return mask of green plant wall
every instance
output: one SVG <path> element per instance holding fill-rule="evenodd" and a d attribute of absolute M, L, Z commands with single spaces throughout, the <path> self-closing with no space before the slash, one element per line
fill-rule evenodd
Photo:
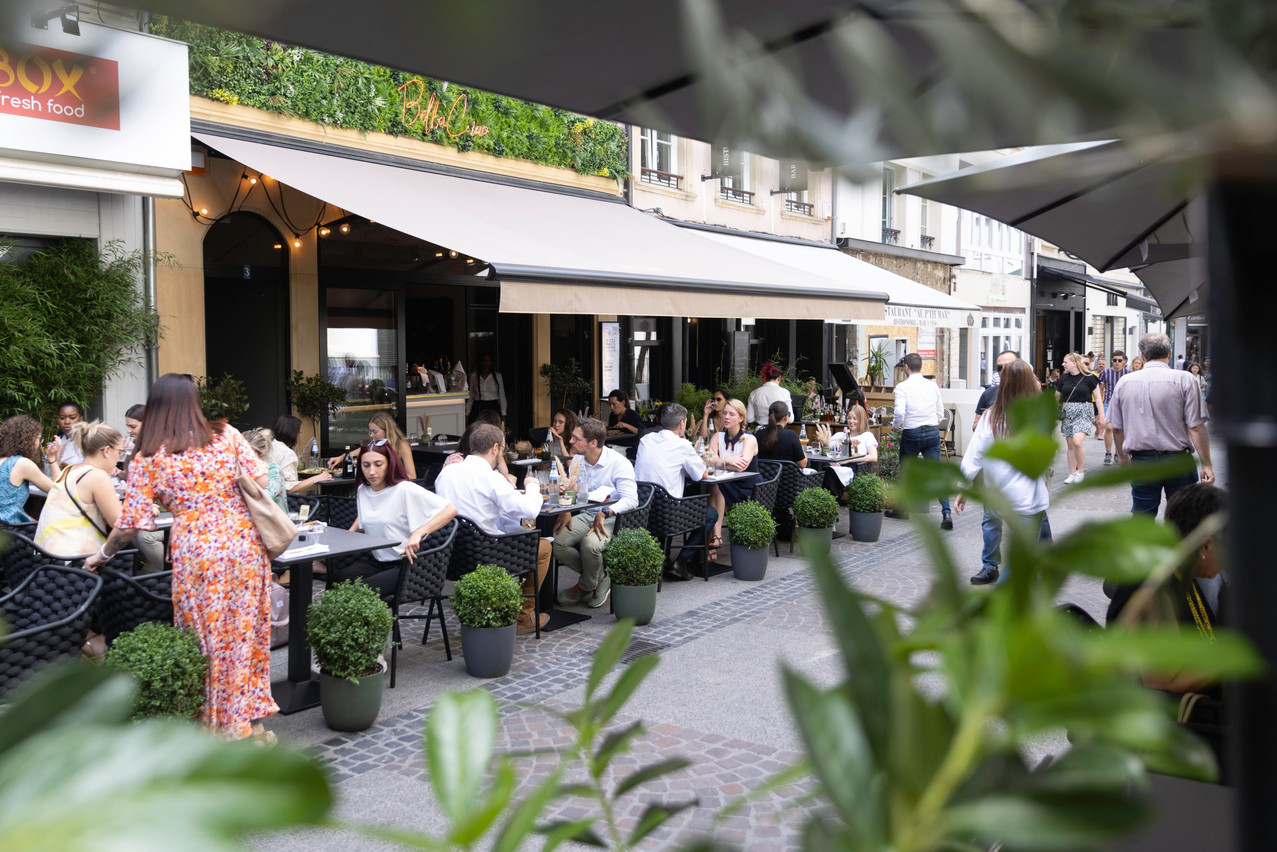
<path fill-rule="evenodd" d="M 156 15 L 151 28 L 156 34 L 189 43 L 190 91 L 195 95 L 294 117 L 329 126 L 417 138 L 456 148 L 572 169 L 581 174 L 623 179 L 628 172 L 624 131 L 619 125 L 394 69 Z M 451 137 L 442 127 L 427 131 L 421 122 L 405 126 L 401 85 L 420 78 L 426 87 L 419 104 L 424 108 L 431 93 L 442 102 L 439 114 L 445 115 L 454 98 L 464 92 L 469 100 L 465 122 L 488 126 L 487 135 Z"/>

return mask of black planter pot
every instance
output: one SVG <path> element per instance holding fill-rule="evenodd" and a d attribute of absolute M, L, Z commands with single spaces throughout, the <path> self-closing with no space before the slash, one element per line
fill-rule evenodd
<path fill-rule="evenodd" d="M 657 597 L 657 583 L 641 586 L 627 586 L 614 583 L 611 590 L 613 611 L 617 619 L 632 618 L 637 626 L 649 624 L 654 616 Z"/>
<path fill-rule="evenodd" d="M 884 516 L 882 512 L 864 512 L 850 511 L 850 532 L 853 540 L 864 542 L 875 542 L 879 540 Z"/>
<path fill-rule="evenodd" d="M 796 527 L 797 540 L 806 552 L 813 554 L 818 552 L 827 553 L 831 550 L 832 544 L 833 528 L 816 529 L 803 527 Z"/>
<path fill-rule="evenodd" d="M 755 548 L 747 547 L 732 542 L 730 546 L 731 558 L 731 565 L 735 579 L 746 581 L 760 581 L 764 579 L 767 567 L 770 547 L 766 546 Z"/>
<path fill-rule="evenodd" d="M 376 720 L 380 710 L 383 692 L 385 665 L 377 673 L 359 678 L 357 683 L 320 672 L 320 696 L 322 713 L 326 724 L 332 730 L 348 732 L 362 731 L 372 726 Z"/>
<path fill-rule="evenodd" d="M 493 628 L 477 628 L 461 625 L 461 638 L 466 670 L 471 676 L 479 678 L 497 678 L 508 674 L 512 665 L 516 635 L 516 624 L 511 624 L 505 627 Z"/>

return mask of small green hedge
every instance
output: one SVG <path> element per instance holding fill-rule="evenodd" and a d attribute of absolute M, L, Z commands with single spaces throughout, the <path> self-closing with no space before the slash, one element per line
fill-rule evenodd
<path fill-rule="evenodd" d="M 503 568 L 496 565 L 479 565 L 457 581 L 451 600 L 451 605 L 462 625 L 473 628 L 494 628 L 505 627 L 515 623 L 522 604 L 522 591 L 520 583 Z"/>
<path fill-rule="evenodd" d="M 724 522 L 730 533 L 732 544 L 750 548 L 766 548 L 772 543 L 776 533 L 776 523 L 770 512 L 757 502 L 750 500 L 737 503 L 727 512 Z"/>
<path fill-rule="evenodd" d="M 321 672 L 330 676 L 352 680 L 376 673 L 378 666 L 378 658 L 385 650 L 393 623 L 393 616 L 376 591 L 367 586 L 360 578 L 337 583 L 311 605 L 307 617 L 308 636 Z"/>
<path fill-rule="evenodd" d="M 612 535 L 602 554 L 604 569 L 614 584 L 625 586 L 644 586 L 657 584 L 664 561 L 664 553 L 660 545 L 648 531 L 643 529 L 628 529 Z"/>
<path fill-rule="evenodd" d="M 838 515 L 838 504 L 836 498 L 823 488 L 810 488 L 795 496 L 792 507 L 796 526 L 812 529 L 828 529 L 835 525 Z"/>
<path fill-rule="evenodd" d="M 134 718 L 174 717 L 188 719 L 197 717 L 203 708 L 205 699 L 205 685 L 209 664 L 208 658 L 201 652 L 198 637 L 194 631 L 178 628 L 168 622 L 148 622 L 117 637 L 107 653 L 106 665 L 130 673 L 138 683 L 139 691 L 135 705 Z"/>
<path fill-rule="evenodd" d="M 848 487 L 848 505 L 851 511 L 866 513 L 875 513 L 883 511 L 886 507 L 887 490 L 885 482 L 877 475 L 866 473 L 855 475 Z"/>

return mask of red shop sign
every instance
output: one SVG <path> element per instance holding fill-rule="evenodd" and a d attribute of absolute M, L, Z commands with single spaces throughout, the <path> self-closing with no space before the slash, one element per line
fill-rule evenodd
<path fill-rule="evenodd" d="M 118 63 L 113 60 L 67 52 L 45 47 L 24 44 L 13 46 L 0 44 L 0 113 L 114 130 L 120 130 L 120 105 Z"/>

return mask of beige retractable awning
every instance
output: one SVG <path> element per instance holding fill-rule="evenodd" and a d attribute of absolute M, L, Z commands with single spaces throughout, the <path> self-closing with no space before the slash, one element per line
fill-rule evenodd
<path fill-rule="evenodd" d="M 365 160 L 351 149 L 304 150 L 208 133 L 195 133 L 196 138 L 236 160 L 298 190 L 399 231 L 486 261 L 501 286 L 501 311 L 511 312 L 882 321 L 886 292 L 796 269 L 721 244 L 638 211 L 619 200 L 546 191 Z"/>

